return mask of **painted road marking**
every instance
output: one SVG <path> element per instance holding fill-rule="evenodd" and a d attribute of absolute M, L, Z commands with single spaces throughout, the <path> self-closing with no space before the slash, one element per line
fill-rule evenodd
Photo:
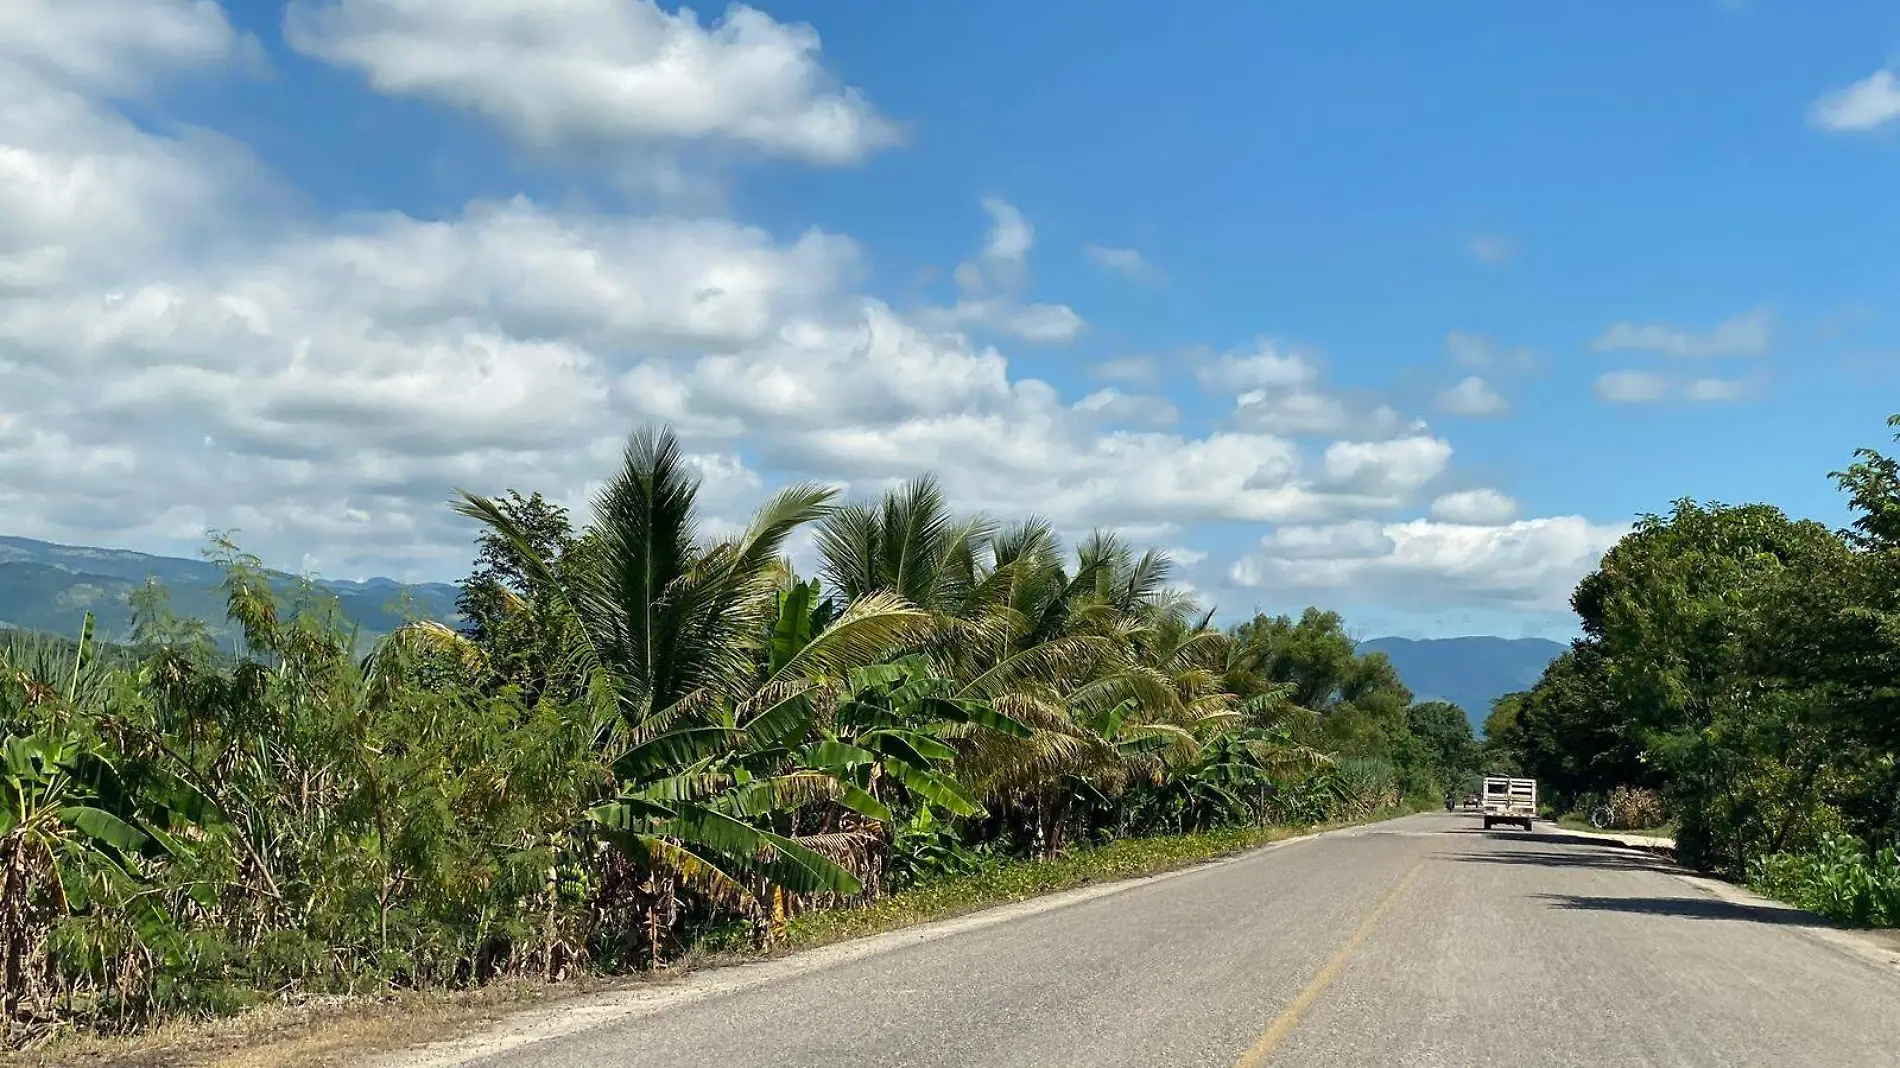
<path fill-rule="evenodd" d="M 1425 861 L 1421 860 L 1394 885 L 1363 920 L 1347 941 L 1333 956 L 1279 1017 L 1275 1019 L 1259 1039 L 1235 1064 L 1235 1068 L 1261 1068 L 1273 1052 L 1297 1025 L 1303 1012 L 1310 1008 L 1333 981 L 1344 971 L 1351 957 L 1376 927 L 1386 913 L 1424 865 Z"/>

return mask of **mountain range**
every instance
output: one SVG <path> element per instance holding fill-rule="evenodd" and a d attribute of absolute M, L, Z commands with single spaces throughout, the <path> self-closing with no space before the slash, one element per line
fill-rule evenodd
<path fill-rule="evenodd" d="M 128 638 L 133 623 L 129 596 L 153 578 L 167 587 L 175 615 L 205 620 L 224 645 L 235 635 L 235 627 L 227 622 L 224 599 L 218 588 L 224 577 L 222 569 L 209 561 L 157 556 L 123 550 L 63 545 L 0 535 L 0 626 L 77 636 L 87 612 L 93 612 L 98 635 L 103 641 Z M 410 617 L 456 620 L 457 585 L 437 583 L 407 585 L 376 577 L 366 581 L 313 580 L 314 584 L 336 597 L 346 617 L 359 626 L 359 639 L 366 640 L 393 630 Z M 298 579 L 286 573 L 272 572 L 273 585 L 285 594 L 295 590 Z"/>
<path fill-rule="evenodd" d="M 168 587 L 174 613 L 207 621 L 225 645 L 235 636 L 218 589 L 224 573 L 212 562 L 0 536 L 0 626 L 76 636 L 89 610 L 104 641 L 129 637 L 132 624 L 129 596 L 153 577 Z M 1548 640 L 1476 636 L 1438 639 L 1375 638 L 1359 644 L 1360 651 L 1387 653 L 1402 679 L 1420 700 L 1446 700 L 1462 706 L 1478 731 L 1495 697 L 1529 687 L 1566 645 Z M 316 579 L 313 583 L 335 596 L 364 641 L 394 629 L 408 618 L 422 617 L 455 622 L 458 585 L 438 583 L 409 584 L 378 578 L 357 582 Z M 289 574 L 272 572 L 277 588 L 289 593 L 298 581 Z"/>
<path fill-rule="evenodd" d="M 1360 652 L 1383 652 L 1390 658 L 1401 679 L 1419 701 L 1444 700 L 1462 707 L 1476 732 L 1480 732 L 1493 700 L 1508 693 L 1524 690 L 1535 684 L 1548 664 L 1569 648 L 1566 644 L 1539 638 L 1509 639 L 1485 635 L 1436 639 L 1376 638 L 1359 643 Z"/>

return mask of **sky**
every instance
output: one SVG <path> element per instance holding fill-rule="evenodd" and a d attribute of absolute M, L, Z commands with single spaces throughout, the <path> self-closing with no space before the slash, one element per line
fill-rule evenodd
<path fill-rule="evenodd" d="M 1007 521 L 1038 514 L 1072 537 L 1103 527 L 1169 550 L 1177 578 L 1228 618 L 1325 604 L 1361 634 L 1570 636 L 1569 590 L 1636 518 L 1682 498 L 1766 502 L 1837 525 L 1849 518 L 1826 475 L 1887 438 L 1884 417 L 1900 407 L 1900 8 L 1888 3 L 1696 0 L 1636 5 L 1079 3 L 876 4 L 799 0 L 695 9 L 629 0 L 11 0 L 0 6 L 0 533 L 189 556 L 221 530 L 272 565 L 331 577 L 450 581 L 467 572 L 473 530 L 446 506 L 455 492 L 541 491 L 581 514 L 635 426 L 673 426 L 702 476 L 708 534 L 735 529 L 772 489 L 814 479 L 861 498 L 929 469 L 960 507 Z"/>

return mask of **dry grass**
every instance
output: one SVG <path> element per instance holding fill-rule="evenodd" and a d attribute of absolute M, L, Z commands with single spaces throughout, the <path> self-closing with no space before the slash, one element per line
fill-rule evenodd
<path fill-rule="evenodd" d="M 273 1003 L 226 1019 L 173 1021 L 141 1035 L 121 1039 L 80 1036 L 61 1038 L 35 1051 L 0 1056 L 0 1065 L 16 1068 L 316 1068 L 356 1064 L 364 1055 L 395 1050 L 476 1030 L 514 1011 L 599 990 L 613 984 L 597 978 L 566 983 L 503 982 L 473 990 L 446 992 L 403 991 L 375 997 L 313 999 L 300 1004 Z"/>

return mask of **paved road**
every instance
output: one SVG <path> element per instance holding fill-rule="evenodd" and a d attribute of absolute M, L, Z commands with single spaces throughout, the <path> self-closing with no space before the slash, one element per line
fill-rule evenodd
<path fill-rule="evenodd" d="M 782 1066 L 1231 1066 L 1579 1066 L 1851 1067 L 1900 1065 L 1900 970 L 1811 929 L 1800 914 L 1717 898 L 1651 856 L 1553 832 L 1482 831 L 1471 815 L 1433 813 L 1324 837 L 1018 919 L 802 972 L 494 1056 L 481 1064 L 575 1068 L 778 1068 Z"/>

